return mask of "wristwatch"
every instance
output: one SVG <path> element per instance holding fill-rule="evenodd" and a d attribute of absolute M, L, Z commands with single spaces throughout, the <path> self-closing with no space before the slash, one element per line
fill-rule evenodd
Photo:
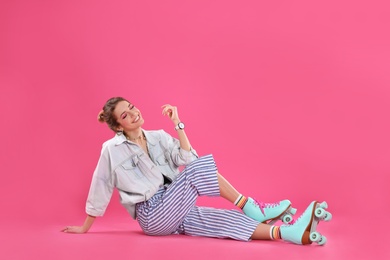
<path fill-rule="evenodd" d="M 180 130 L 178 129 L 182 130 L 186 127 L 185 126 L 183 122 L 179 122 L 175 128 L 175 130 Z"/>

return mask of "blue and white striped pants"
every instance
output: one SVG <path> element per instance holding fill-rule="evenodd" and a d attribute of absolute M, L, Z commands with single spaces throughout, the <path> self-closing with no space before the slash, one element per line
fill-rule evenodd
<path fill-rule="evenodd" d="M 150 235 L 159 235 L 184 234 L 194 236 L 201 236 L 221 238 L 228 238 L 245 241 L 248 241 L 259 223 L 236 210 L 232 210 L 218 209 L 206 207 L 199 207 L 195 205 L 198 196 L 220 196 L 217 174 L 217 169 L 212 155 L 207 155 L 196 160 L 188 165 L 180 174 L 177 179 L 168 186 L 161 187 L 157 193 L 146 202 L 138 203 L 136 208 L 137 212 L 137 219 L 145 234 Z"/>

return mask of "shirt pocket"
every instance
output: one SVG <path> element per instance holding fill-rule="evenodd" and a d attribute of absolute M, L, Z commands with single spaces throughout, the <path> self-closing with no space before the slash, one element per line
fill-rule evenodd
<path fill-rule="evenodd" d="M 172 168 L 171 163 L 170 165 L 170 161 L 162 152 L 156 159 L 156 164 L 161 173 L 166 177 L 171 180 L 171 181 L 175 179 L 175 172 Z"/>
<path fill-rule="evenodd" d="M 120 169 L 120 173 L 126 176 L 126 178 L 137 178 L 139 179 L 144 177 L 144 176 L 133 160 L 130 159 L 121 164 Z"/>
<path fill-rule="evenodd" d="M 164 154 L 160 154 L 156 159 L 157 164 L 160 166 L 168 166 L 169 161 L 168 160 L 165 156 Z"/>

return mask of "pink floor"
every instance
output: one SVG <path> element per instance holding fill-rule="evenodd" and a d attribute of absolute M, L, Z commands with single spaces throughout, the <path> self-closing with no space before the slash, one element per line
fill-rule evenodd
<path fill-rule="evenodd" d="M 211 259 L 272 259 L 390 259 L 390 250 L 387 244 L 388 240 L 385 235 L 378 234 L 378 223 L 360 225 L 360 221 L 355 221 L 352 225 L 350 219 L 345 216 L 335 216 L 331 222 L 321 224 L 319 230 L 328 237 L 328 243 L 323 247 L 315 245 L 305 246 L 299 246 L 282 242 L 264 241 L 239 242 L 231 240 L 206 238 L 175 235 L 164 237 L 152 237 L 144 235 L 135 221 L 131 221 L 125 213 L 119 217 L 111 215 L 99 219 L 90 232 L 82 235 L 66 234 L 59 231 L 64 221 L 53 219 L 46 223 L 10 221 L 1 223 L 0 244 L 0 259 L 111 259 L 194 259 L 198 258 Z"/>
<path fill-rule="evenodd" d="M 390 259 L 389 217 L 390 213 L 390 119 L 390 66 L 389 1 L 330 0 L 326 1 L 299 0 L 293 1 L 182 0 L 112 1 L 81 0 L 0 0 L 0 92 L 1 116 L 0 139 L 0 260 L 159 259 L 380 259 Z M 130 99 L 142 111 L 146 129 L 163 129 L 176 137 L 172 122 L 162 116 L 160 107 L 167 103 L 177 106 L 192 144 L 200 155 L 214 154 L 220 172 L 243 194 L 267 202 L 289 198 L 300 213 L 311 200 L 326 200 L 333 215 L 332 222 L 320 224 L 319 229 L 328 239 L 326 246 L 300 246 L 274 241 L 260 241 L 244 242 L 187 236 L 149 237 L 143 234 L 138 226 L 119 204 L 118 198 L 113 198 L 105 216 L 97 220 L 88 234 L 76 235 L 61 233 L 60 229 L 67 225 L 81 225 L 85 217 L 84 209 L 92 174 L 98 160 L 103 142 L 114 136 L 110 130 L 95 120 L 106 99 L 117 95 Z M 210 206 L 233 208 L 221 199 L 200 202 Z"/>

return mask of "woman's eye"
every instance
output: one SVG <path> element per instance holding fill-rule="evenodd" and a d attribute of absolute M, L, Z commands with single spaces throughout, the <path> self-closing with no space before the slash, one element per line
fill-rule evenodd
<path fill-rule="evenodd" d="M 127 114 L 126 114 L 121 118 L 124 119 L 127 117 Z"/>
<path fill-rule="evenodd" d="M 130 110 L 134 108 L 136 106 L 132 105 L 130 106 Z"/>

